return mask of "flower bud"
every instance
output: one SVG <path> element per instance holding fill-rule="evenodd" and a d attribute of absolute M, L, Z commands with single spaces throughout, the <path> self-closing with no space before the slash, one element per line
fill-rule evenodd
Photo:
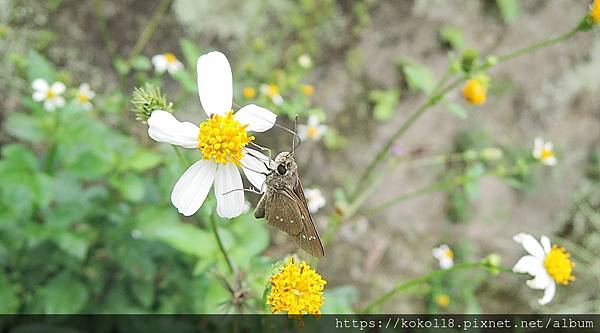
<path fill-rule="evenodd" d="M 172 103 L 168 102 L 166 96 L 162 94 L 160 88 L 147 83 L 143 88 L 134 88 L 131 101 L 134 106 L 133 112 L 136 112 L 136 119 L 145 124 L 154 111 L 161 110 L 169 112 L 172 112 Z"/>

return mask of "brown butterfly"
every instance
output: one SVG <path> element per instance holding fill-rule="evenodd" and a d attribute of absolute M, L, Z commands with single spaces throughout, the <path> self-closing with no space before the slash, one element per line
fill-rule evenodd
<path fill-rule="evenodd" d="M 269 224 L 287 233 L 298 246 L 311 255 L 317 257 L 324 257 L 324 249 L 309 211 L 301 182 L 298 176 L 296 163 L 291 152 L 280 152 L 276 157 L 274 166 L 267 175 L 264 185 L 265 191 L 257 205 L 254 215 L 257 218 L 266 218 Z"/>

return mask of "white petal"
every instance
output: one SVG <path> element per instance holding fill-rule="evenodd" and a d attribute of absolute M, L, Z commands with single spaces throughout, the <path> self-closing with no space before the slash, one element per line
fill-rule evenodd
<path fill-rule="evenodd" d="M 45 100 L 44 105 L 44 109 L 47 111 L 51 112 L 55 110 L 56 108 L 55 104 L 54 103 L 54 99 L 47 99 L 49 100 Z"/>
<path fill-rule="evenodd" d="M 243 211 L 245 202 L 244 198 L 243 185 L 240 173 L 235 164 L 228 163 L 230 164 L 219 164 L 214 184 L 215 184 L 214 189 L 217 202 L 217 214 L 222 217 L 227 218 L 232 218 L 240 215 Z"/>
<path fill-rule="evenodd" d="M 542 237 L 541 235 L 541 244 L 546 254 L 550 252 L 551 250 L 551 243 L 548 237 L 543 235 Z"/>
<path fill-rule="evenodd" d="M 232 72 L 228 61 L 224 54 L 218 51 L 214 51 L 199 57 L 197 63 L 197 78 L 199 94 L 201 104 L 207 115 L 218 114 L 223 114 L 231 110 L 233 95 L 232 88 Z"/>
<path fill-rule="evenodd" d="M 554 297 L 556 289 L 556 283 L 552 280 L 549 285 L 545 288 L 544 294 L 542 298 L 537 301 L 541 305 L 545 305 L 552 301 Z"/>
<path fill-rule="evenodd" d="M 176 60 L 175 62 L 168 64 L 168 68 L 167 68 L 170 74 L 173 74 L 177 72 L 182 69 L 183 69 L 183 65 L 180 61 Z"/>
<path fill-rule="evenodd" d="M 47 97 L 47 92 L 41 91 L 35 91 L 32 95 L 32 97 L 34 101 L 39 102 L 43 100 Z"/>
<path fill-rule="evenodd" d="M 307 124 L 310 126 L 316 127 L 317 126 L 320 124 L 320 121 L 318 117 L 313 115 L 310 115 L 308 119 Z"/>
<path fill-rule="evenodd" d="M 530 255 L 526 255 L 519 259 L 519 261 L 515 264 L 513 268 L 513 272 L 518 273 L 526 273 L 535 276 L 542 272 L 544 270 L 543 263 L 540 259 Z"/>
<path fill-rule="evenodd" d="M 299 125 L 298 124 L 297 132 L 298 135 L 302 141 L 305 141 L 307 138 L 308 127 L 305 125 L 301 125 L 303 124 Z"/>
<path fill-rule="evenodd" d="M 56 107 L 63 107 L 65 104 L 65 99 L 63 97 L 59 96 L 53 98 L 53 102 Z"/>
<path fill-rule="evenodd" d="M 544 147 L 544 149 L 548 151 L 552 151 L 554 146 L 552 142 L 545 142 Z"/>
<path fill-rule="evenodd" d="M 199 128 L 195 124 L 187 122 L 179 122 L 171 113 L 161 110 L 153 111 L 148 121 L 148 133 L 151 138 L 159 142 L 168 143 L 181 146 L 187 148 L 195 148 L 198 144 L 198 140 Z"/>
<path fill-rule="evenodd" d="M 263 185 L 267 175 L 261 173 L 268 173 L 267 164 L 270 164 L 268 157 L 257 151 L 252 149 L 246 148 L 245 153 L 241 161 L 246 178 L 251 182 L 253 186 L 259 190 L 263 190 Z"/>
<path fill-rule="evenodd" d="M 549 156 L 551 157 L 544 158 L 542 162 L 544 162 L 542 163 L 549 166 L 553 166 L 556 165 L 557 161 L 557 159 L 553 156 Z"/>
<path fill-rule="evenodd" d="M 532 279 L 527 281 L 526 283 L 530 288 L 535 289 L 544 289 L 548 287 L 553 281 L 551 277 L 549 276 L 545 270 L 538 272 L 538 274 Z"/>
<path fill-rule="evenodd" d="M 513 237 L 513 240 L 522 245 L 526 251 L 540 260 L 544 260 L 545 255 L 542 247 L 538 241 L 534 237 L 529 234 L 519 233 Z"/>
<path fill-rule="evenodd" d="M 534 149 L 537 150 L 541 150 L 543 148 L 544 142 L 542 138 L 538 137 L 534 139 Z"/>
<path fill-rule="evenodd" d="M 273 127 L 276 121 L 276 117 L 277 117 L 274 113 L 267 109 L 253 104 L 250 104 L 245 106 L 235 113 L 234 118 L 239 122 L 244 125 L 248 125 L 247 131 L 259 132 L 263 132 L 268 130 Z"/>
<path fill-rule="evenodd" d="M 43 79 L 35 79 L 32 83 L 32 88 L 37 91 L 47 92 L 49 89 L 49 84 Z"/>
<path fill-rule="evenodd" d="M 51 89 L 54 93 L 54 94 L 58 95 L 62 94 L 65 90 L 66 89 L 65 85 L 61 82 L 57 82 L 59 81 L 52 83 Z"/>
<path fill-rule="evenodd" d="M 202 205 L 207 196 L 215 178 L 217 168 L 217 164 L 211 161 L 201 160 L 189 167 L 179 179 L 172 190 L 171 201 L 181 214 L 188 216 L 193 215 Z"/>

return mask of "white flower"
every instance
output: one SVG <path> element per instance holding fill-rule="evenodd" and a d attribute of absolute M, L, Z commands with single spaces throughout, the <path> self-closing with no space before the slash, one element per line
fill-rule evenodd
<path fill-rule="evenodd" d="M 308 120 L 307 125 L 298 125 L 298 133 L 299 137 L 303 140 L 307 139 L 318 140 L 324 135 L 328 128 L 326 125 L 321 125 L 318 117 L 311 115 Z"/>
<path fill-rule="evenodd" d="M 445 244 L 441 244 L 440 246 L 433 249 L 432 254 L 439 262 L 439 264 L 440 268 L 444 269 L 448 269 L 453 267 L 454 265 L 454 255 L 453 251 L 449 248 L 449 246 Z"/>
<path fill-rule="evenodd" d="M 307 54 L 302 54 L 298 59 L 298 64 L 302 67 L 306 69 L 310 68 L 312 65 L 312 61 L 311 57 Z"/>
<path fill-rule="evenodd" d="M 47 111 L 51 112 L 58 108 L 65 106 L 65 99 L 61 96 L 65 90 L 65 85 L 61 82 L 55 82 L 50 85 L 43 79 L 35 79 L 32 83 L 32 87 L 34 91 L 32 95 L 33 100 L 39 102 L 43 101 L 44 109 Z"/>
<path fill-rule="evenodd" d="M 320 208 L 324 207 L 326 203 L 326 199 L 325 198 L 320 190 L 321 189 L 316 188 L 312 189 L 308 188 L 304 190 L 304 194 L 306 198 L 308 208 L 311 213 L 316 213 Z"/>
<path fill-rule="evenodd" d="M 283 99 L 281 95 L 280 96 L 280 91 L 278 86 L 274 84 L 262 84 L 260 87 L 260 91 L 264 94 L 271 99 L 272 102 L 276 105 L 280 105 L 283 103 Z"/>
<path fill-rule="evenodd" d="M 544 142 L 544 139 L 537 137 L 534 142 L 534 148 L 532 153 L 534 157 L 539 160 L 544 164 L 550 166 L 554 166 L 557 162 L 556 158 L 553 151 L 553 145 L 550 141 Z"/>
<path fill-rule="evenodd" d="M 93 106 L 91 102 L 91 100 L 96 96 L 95 92 L 91 89 L 89 84 L 88 83 L 84 83 L 80 85 L 80 86 L 77 93 L 76 100 L 83 108 L 87 110 L 91 110 Z"/>
<path fill-rule="evenodd" d="M 202 205 L 213 183 L 217 202 L 217 212 L 220 217 L 230 218 L 238 216 L 243 212 L 245 204 L 242 180 L 237 166 L 242 166 L 246 177 L 257 188 L 261 189 L 268 169 L 265 163 L 271 163 L 266 156 L 245 146 L 255 138 L 246 131 L 263 132 L 271 128 L 276 120 L 276 115 L 267 109 L 251 104 L 243 107 L 234 115 L 232 111 L 232 72 L 228 61 L 224 54 L 215 51 L 201 56 L 197 62 L 199 100 L 209 118 L 198 126 L 192 123 L 178 121 L 171 113 L 163 111 L 154 111 L 148 121 L 148 132 L 150 137 L 157 141 L 189 148 L 198 148 L 202 153 L 202 158 L 187 169 L 174 186 L 171 198 L 173 205 L 185 216 L 193 215 Z"/>
<path fill-rule="evenodd" d="M 575 264 L 569 259 L 570 255 L 563 247 L 552 246 L 548 237 L 542 236 L 539 243 L 531 234 L 519 233 L 513 237 L 514 241 L 522 245 L 529 255 L 524 256 L 513 266 L 513 271 L 517 273 L 526 273 L 535 277 L 527 281 L 527 285 L 533 289 L 544 289 L 544 294 L 542 298 L 538 300 L 540 305 L 546 305 L 552 300 L 555 294 L 557 283 L 565 285 L 574 280 L 574 276 L 571 274 Z"/>
<path fill-rule="evenodd" d="M 167 71 L 171 74 L 173 74 L 182 69 L 183 69 L 183 64 L 178 60 L 174 54 L 170 53 L 166 53 L 164 54 L 159 54 L 152 57 L 152 62 L 155 68 L 155 71 L 159 73 L 163 73 Z"/>

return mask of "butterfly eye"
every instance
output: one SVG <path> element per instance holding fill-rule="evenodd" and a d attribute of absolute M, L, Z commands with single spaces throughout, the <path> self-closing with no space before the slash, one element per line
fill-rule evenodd
<path fill-rule="evenodd" d="M 285 175 L 285 174 L 287 171 L 286 167 L 283 165 L 281 164 L 277 166 L 277 172 L 281 175 Z"/>

